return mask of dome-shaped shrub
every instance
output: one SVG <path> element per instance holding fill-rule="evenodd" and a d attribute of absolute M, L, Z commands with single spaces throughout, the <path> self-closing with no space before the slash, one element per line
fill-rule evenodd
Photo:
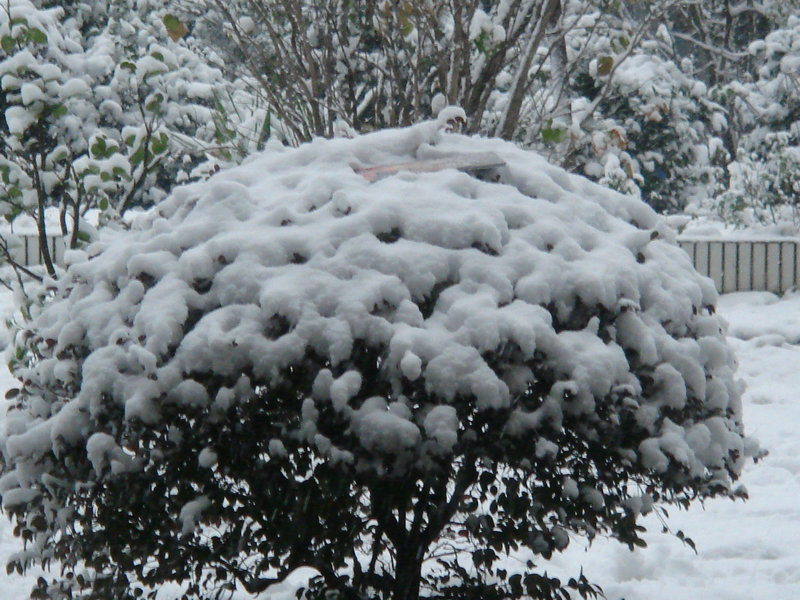
<path fill-rule="evenodd" d="M 72 259 L 55 295 L 16 338 L 20 389 L 3 440 L 2 499 L 28 544 L 17 565 L 58 561 L 64 572 L 40 589 L 71 589 L 72 597 L 127 598 L 167 580 L 184 582 L 188 597 L 209 597 L 226 587 L 258 592 L 302 565 L 318 569 L 316 589 L 349 598 L 413 599 L 438 595 L 465 598 L 555 597 L 567 585 L 589 595 L 595 589 L 583 578 L 563 583 L 541 575 L 541 560 L 566 547 L 570 534 L 609 534 L 630 545 L 642 543 L 637 518 L 657 503 L 687 503 L 694 498 L 730 493 L 746 454 L 734 360 L 713 307 L 717 296 L 710 281 L 698 275 L 662 220 L 648 206 L 573 176 L 508 143 L 441 133 L 436 122 L 351 139 L 320 140 L 293 150 L 275 148 L 208 181 L 179 189 L 128 232 L 110 232 Z M 459 152 L 494 152 L 507 163 L 497 183 L 452 169 L 428 173 L 400 172 L 371 183 L 352 167 L 401 162 Z"/>

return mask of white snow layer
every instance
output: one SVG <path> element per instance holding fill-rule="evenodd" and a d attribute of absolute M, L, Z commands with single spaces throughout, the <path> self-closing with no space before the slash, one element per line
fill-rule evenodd
<path fill-rule="evenodd" d="M 400 399 L 360 398 L 361 375 L 347 373 L 338 379 L 321 371 L 313 388 L 317 401 L 329 401 L 346 416 L 367 453 L 450 453 L 460 434 L 456 415 L 446 406 L 457 397 L 471 399 L 479 410 L 514 407 L 515 397 L 537 378 L 533 369 L 494 370 L 487 361 L 505 348 L 539 361 L 559 378 L 543 405 L 532 413 L 517 408 L 508 424 L 508 433 L 524 439 L 529 432 L 560 428 L 563 416 L 595 415 L 596 401 L 615 393 L 629 396 L 638 422 L 653 434 L 639 449 L 638 461 L 660 472 L 673 460 L 694 475 L 707 474 L 721 486 L 730 486 L 726 470 L 739 471 L 744 460 L 739 386 L 733 380 L 734 359 L 724 340 L 720 320 L 708 310 L 718 300 L 711 281 L 696 274 L 670 229 L 647 205 L 550 166 L 543 158 L 504 142 L 443 133 L 437 121 L 350 139 L 320 140 L 290 151 L 277 145 L 206 182 L 180 188 L 126 233 L 107 231 L 83 253 L 74 253 L 56 297 L 35 320 L 43 359 L 16 375 L 41 386 L 80 389 L 69 398 L 49 399 L 49 411 L 14 415 L 7 433 L 7 459 L 21 477 L 5 477 L 3 490 L 35 486 L 35 460 L 61 444 L 86 444 L 89 459 L 99 472 L 123 453 L 105 438 L 91 437 L 92 421 L 109 401 L 120 403 L 127 417 L 155 424 L 165 403 L 216 407 L 232 398 L 210 398 L 190 373 L 211 371 L 234 379 L 247 370 L 263 382 L 311 352 L 328 358 L 333 369 L 345 364 L 358 341 L 388 349 L 381 364 L 390 379 L 420 381 L 432 403 L 416 415 Z M 501 183 L 486 182 L 452 169 L 431 173 L 402 172 L 371 184 L 352 167 L 439 157 L 454 152 L 495 152 L 506 161 Z M 689 400 L 707 407 L 691 428 L 658 418 L 664 408 L 680 409 Z M 353 460 L 315 432 L 313 402 L 303 412 L 308 438 L 335 460 Z M 652 369 L 655 387 L 646 395 L 634 369 Z M 79 366 L 64 349 L 83 343 L 89 354 Z M 610 323 L 582 316 L 598 313 L 597 307 L 616 317 Z M 116 464 L 114 470 L 136 468 L 136 464 Z"/>

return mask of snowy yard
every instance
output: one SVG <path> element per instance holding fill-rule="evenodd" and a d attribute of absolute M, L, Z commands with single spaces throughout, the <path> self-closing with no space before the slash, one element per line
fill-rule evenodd
<path fill-rule="evenodd" d="M 609 600 L 751 600 L 764 597 L 773 600 L 794 600 L 800 596 L 800 508 L 796 498 L 800 497 L 800 398 L 800 293 L 780 299 L 769 293 L 750 292 L 723 296 L 718 309 L 730 324 L 730 337 L 739 357 L 739 376 L 746 382 L 745 421 L 747 428 L 771 453 L 761 463 L 747 467 L 743 480 L 751 495 L 747 503 L 716 500 L 685 512 L 671 509 L 669 524 L 673 532 L 684 531 L 697 545 L 698 555 L 673 536 L 660 534 L 661 524 L 654 518 L 648 519 L 648 548 L 632 553 L 615 542 L 599 539 L 587 553 L 581 541 L 575 539 L 565 554 L 555 557 L 545 568 L 551 573 L 575 574 L 582 564 L 588 578 L 601 584 Z M 25 598 L 36 575 L 26 577 L 10 576 L 0 577 L 0 598 Z M 6 522 L 0 532 L 0 563 L 19 546 Z M 0 385 L 4 389 L 13 382 L 4 370 Z M 281 592 L 269 594 L 272 598 L 293 598 L 293 594 Z M 5 294 L 0 301 L 0 308 L 8 309 L 10 300 Z"/>

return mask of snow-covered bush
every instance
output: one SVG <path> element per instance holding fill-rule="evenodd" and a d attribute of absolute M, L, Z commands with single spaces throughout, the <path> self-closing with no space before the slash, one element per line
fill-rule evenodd
<path fill-rule="evenodd" d="M 319 572 L 308 593 L 315 597 L 370 597 L 406 600 L 421 597 L 564 598 L 568 588 L 590 597 L 597 590 L 582 577 L 562 582 L 543 574 L 543 561 L 567 546 L 572 535 L 611 535 L 628 546 L 643 545 L 638 518 L 657 505 L 741 494 L 733 485 L 751 448 L 742 431 L 740 393 L 711 282 L 696 274 L 665 223 L 647 205 L 565 172 L 506 142 L 442 133 L 436 121 L 351 139 L 319 140 L 289 151 L 276 144 L 244 165 L 177 190 L 128 232 L 102 231 L 100 240 L 69 256 L 71 264 L 51 302 L 15 338 L 14 372 L 21 383 L 2 436 L 2 503 L 27 546 L 8 568 L 59 562 L 60 572 L 36 591 L 47 598 L 129 598 L 170 579 L 184 583 L 187 597 L 207 597 L 237 586 L 255 594 L 302 565 Z M 420 174 L 402 172 L 370 184 L 351 167 L 399 162 L 465 151 L 494 151 L 508 163 L 497 183 L 452 170 Z"/>
<path fill-rule="evenodd" d="M 800 192 L 800 105 L 797 92 L 800 81 L 800 18 L 792 15 L 783 26 L 775 29 L 764 38 L 751 44 L 750 51 L 760 66 L 757 80 L 743 84 L 736 81 L 725 87 L 725 91 L 736 111 L 737 120 L 745 125 L 746 129 L 739 139 L 738 157 L 729 166 L 730 186 L 718 199 L 718 210 L 726 220 L 744 224 L 790 221 L 798 222 L 798 196 Z"/>
<path fill-rule="evenodd" d="M 44 220 L 37 217 L 48 207 L 57 206 L 62 213 L 61 232 L 74 248 L 88 234 L 77 226 L 87 209 L 98 208 L 110 217 L 120 215 L 133 206 L 147 205 L 164 198 L 176 180 L 187 180 L 195 167 L 210 160 L 231 161 L 230 148 L 239 142 L 236 129 L 226 124 L 236 90 L 223 79 L 221 69 L 209 65 L 167 28 L 170 16 L 159 3 L 128 0 L 111 3 L 69 3 L 48 9 L 31 0 L 10 0 L 0 12 L 0 213 L 12 222 L 19 214 L 30 214 L 39 224 L 40 239 L 46 239 Z M 55 271 L 46 244 L 42 244 L 43 260 L 50 275 Z M 252 114 L 254 104 L 245 102 L 241 112 Z M 206 156 L 213 149 L 219 157 Z"/>
<path fill-rule="evenodd" d="M 92 90 L 87 81 L 99 66 L 82 61 L 82 47 L 71 37 L 63 34 L 59 26 L 62 11 L 58 9 L 40 10 L 26 0 L 18 0 L 8 3 L 0 13 L 0 105 L 3 111 L 0 123 L 0 212 L 10 221 L 23 212 L 36 216 L 50 204 L 63 205 L 63 210 L 74 209 L 80 217 L 81 195 L 74 160 L 88 151 L 89 139 L 98 125 L 98 115 L 91 98 Z M 42 244 L 47 271 L 54 272 L 46 244 Z"/>
<path fill-rule="evenodd" d="M 649 204 L 659 211 L 677 211 L 694 198 L 708 198 L 716 193 L 728 158 L 721 136 L 728 124 L 724 107 L 712 101 L 706 84 L 692 77 L 692 63 L 685 59 L 681 65 L 661 58 L 648 46 L 618 66 L 609 82 L 608 68 L 603 69 L 603 57 L 593 59 L 587 66 L 584 90 L 588 95 L 573 102 L 575 118 L 580 121 L 583 110 L 599 100 L 593 120 L 585 125 L 586 148 L 578 160 L 584 172 L 606 185 L 622 192 L 640 195 Z M 604 82 L 608 87 L 601 96 L 600 86 Z"/>
<path fill-rule="evenodd" d="M 792 143 L 788 133 L 760 133 L 761 141 L 757 150 L 749 152 L 742 148 L 740 158 L 727 166 L 730 176 L 728 188 L 718 196 L 716 208 L 718 213 L 727 222 L 739 226 L 791 223 L 796 227 L 800 221 L 800 146 Z"/>

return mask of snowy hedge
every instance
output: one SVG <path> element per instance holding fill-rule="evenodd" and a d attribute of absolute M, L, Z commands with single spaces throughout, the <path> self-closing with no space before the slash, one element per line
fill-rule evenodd
<path fill-rule="evenodd" d="M 276 147 L 201 184 L 180 188 L 128 232 L 106 232 L 100 242 L 69 255 L 70 266 L 53 297 L 16 337 L 15 373 L 21 382 L 2 440 L 4 474 L 0 483 L 4 510 L 13 515 L 27 547 L 10 568 L 58 560 L 64 569 L 39 592 L 122 598 L 171 579 L 185 583 L 188 598 L 237 585 L 254 594 L 303 564 L 318 569 L 314 590 L 406 599 L 444 592 L 492 597 L 560 597 L 566 585 L 589 595 L 595 590 L 583 577 L 565 583 L 543 576 L 533 564 L 568 545 L 568 533 L 613 535 L 626 545 L 642 544 L 636 518 L 657 503 L 686 503 L 697 497 L 730 494 L 750 447 L 743 434 L 734 360 L 713 307 L 717 296 L 710 281 L 698 275 L 662 220 L 648 206 L 550 166 L 540 157 L 504 142 L 443 133 L 437 122 L 350 139 L 320 140 L 293 150 Z M 351 166 L 392 163 L 456 152 L 495 152 L 508 163 L 498 184 L 451 169 L 419 174 L 404 172 L 370 183 Z M 503 561 L 512 552 L 523 561 Z"/>

